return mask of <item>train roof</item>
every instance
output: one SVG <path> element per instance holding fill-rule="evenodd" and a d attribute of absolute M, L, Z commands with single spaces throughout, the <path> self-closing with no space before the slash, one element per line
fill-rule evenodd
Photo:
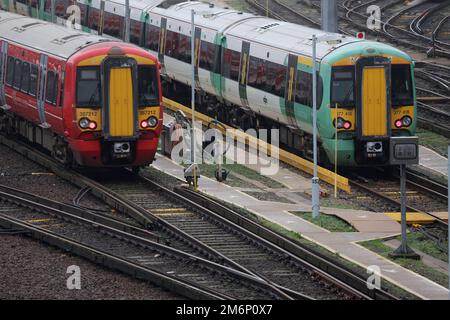
<path fill-rule="evenodd" d="M 87 46 L 101 42 L 112 41 L 107 38 L 94 35 L 82 32 L 39 20 L 7 12 L 0 10 L 0 37 L 12 42 L 28 47 L 37 49 L 62 58 L 67 59 L 75 53 Z"/>
<path fill-rule="evenodd" d="M 331 33 L 291 23 L 230 9 L 207 3 L 196 1 L 189 1 L 176 4 L 159 12 L 157 8 L 151 9 L 152 12 L 163 14 L 165 16 L 190 22 L 191 12 L 192 8 L 196 11 L 195 24 L 204 27 L 212 29 L 227 35 L 233 36 L 295 53 L 307 56 L 312 56 L 312 42 L 311 40 L 313 35 L 320 37 L 324 36 L 331 37 L 337 41 L 326 41 L 317 43 L 317 59 L 320 60 L 334 50 L 347 44 L 357 42 L 362 40 L 344 35 L 335 33 Z"/>

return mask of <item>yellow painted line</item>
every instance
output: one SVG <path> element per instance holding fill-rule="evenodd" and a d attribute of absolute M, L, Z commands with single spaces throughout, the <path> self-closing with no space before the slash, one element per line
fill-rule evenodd
<path fill-rule="evenodd" d="M 412 212 L 407 212 L 407 219 L 406 219 L 408 224 L 429 224 L 434 222 L 435 220 L 436 219 L 428 215 L 422 213 Z M 401 222 L 401 213 L 399 212 L 387 212 L 384 214 L 388 216 L 392 219 L 398 222 Z"/>
<path fill-rule="evenodd" d="M 190 212 L 176 212 L 174 213 L 163 213 L 155 214 L 156 216 L 161 217 L 165 217 L 182 216 L 191 216 L 194 214 Z"/>
<path fill-rule="evenodd" d="M 25 220 L 25 222 L 30 223 L 34 223 L 47 222 L 53 220 L 51 219 L 34 219 L 30 220 Z"/>
<path fill-rule="evenodd" d="M 312 175 L 313 173 L 313 163 L 298 156 L 270 145 L 263 141 L 247 134 L 241 130 L 237 130 L 227 125 L 224 125 L 225 129 L 232 130 L 227 132 L 230 136 L 239 141 L 245 141 L 245 144 L 253 148 L 258 146 L 263 150 L 267 150 L 271 154 L 278 153 L 280 161 L 288 164 L 302 171 Z M 163 98 L 163 102 L 165 107 L 173 111 L 181 110 L 190 118 L 192 115 L 191 109 L 167 98 Z M 335 174 L 331 171 L 321 167 L 318 167 L 318 175 L 320 179 L 327 182 L 333 186 L 335 182 Z M 338 188 L 348 193 L 352 192 L 348 179 L 337 174 L 336 179 Z M 213 119 L 201 113 L 197 112 L 196 115 L 196 119 L 206 125 L 208 125 Z M 218 129 L 225 133 L 221 127 L 218 127 Z"/>
<path fill-rule="evenodd" d="M 169 212 L 184 211 L 187 209 L 185 208 L 160 208 L 156 209 L 148 209 L 149 211 L 156 212 Z"/>

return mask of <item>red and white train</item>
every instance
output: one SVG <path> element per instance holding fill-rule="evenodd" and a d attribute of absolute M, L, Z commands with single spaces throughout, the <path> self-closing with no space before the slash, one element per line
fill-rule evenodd
<path fill-rule="evenodd" d="M 27 17 L 0 11 L 0 97 L 1 127 L 9 133 L 17 133 L 51 151 L 55 158 L 64 163 L 92 167 L 107 167 L 124 166 L 138 168 L 153 162 L 162 126 L 162 100 L 159 63 L 155 57 L 136 46 L 113 39 L 91 35 Z"/>

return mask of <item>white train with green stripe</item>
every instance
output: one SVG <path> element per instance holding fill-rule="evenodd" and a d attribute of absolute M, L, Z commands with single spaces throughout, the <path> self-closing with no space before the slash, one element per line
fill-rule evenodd
<path fill-rule="evenodd" d="M 157 55 L 162 65 L 166 93 L 171 98 L 180 97 L 189 102 L 191 79 L 191 9 L 196 11 L 195 20 L 196 56 L 195 77 L 198 90 L 197 99 L 202 111 L 222 121 L 240 128 L 280 128 L 280 142 L 308 158 L 312 158 L 312 35 L 320 37 L 326 32 L 294 24 L 194 1 L 188 2 L 156 0 L 131 0 L 131 41 Z M 413 60 L 406 53 L 386 44 L 335 34 L 332 41 L 318 43 L 316 64 L 318 72 L 318 126 L 321 163 L 333 164 L 336 156 L 338 166 L 388 166 L 396 163 L 392 146 L 397 145 L 399 156 L 409 160 L 417 157 L 417 141 L 413 137 L 416 129 L 417 115 Z M 124 0 L 0 0 L 1 8 L 51 21 L 63 23 L 74 9 L 75 4 L 81 12 L 79 23 L 85 31 L 123 38 L 125 9 Z"/>

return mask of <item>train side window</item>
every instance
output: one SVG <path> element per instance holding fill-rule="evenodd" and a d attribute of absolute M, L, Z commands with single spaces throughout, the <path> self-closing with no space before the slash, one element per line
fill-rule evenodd
<path fill-rule="evenodd" d="M 296 92 L 295 101 L 300 104 L 311 107 L 313 107 L 313 88 L 312 84 L 313 80 L 313 74 L 299 70 L 297 71 Z M 322 79 L 317 72 L 317 84 L 316 88 L 317 92 L 317 108 L 320 108 L 322 102 L 323 94 L 323 83 Z"/>
<path fill-rule="evenodd" d="M 100 67 L 80 67 L 77 71 L 76 101 L 76 105 L 79 107 L 101 107 L 101 100 Z"/>
<path fill-rule="evenodd" d="M 333 68 L 332 74 L 331 93 L 331 106 L 333 107 L 337 105 L 344 108 L 353 108 L 355 104 L 354 83 L 354 67 L 340 67 L 336 68 Z"/>
<path fill-rule="evenodd" d="M 45 0 L 44 9 L 45 12 L 50 14 L 51 13 L 52 1 L 53 0 Z"/>
<path fill-rule="evenodd" d="M 286 72 L 286 67 L 269 61 L 267 63 L 267 72 L 266 91 L 272 94 L 280 97 L 284 97 L 285 92 Z"/>
<path fill-rule="evenodd" d="M 199 67 L 209 71 L 215 72 L 214 63 L 217 48 L 215 44 L 207 42 L 208 41 L 201 41 L 200 56 Z"/>
<path fill-rule="evenodd" d="M 32 96 L 36 96 L 37 89 L 38 71 L 38 66 L 33 64 L 31 67 L 30 77 L 29 94 Z"/>
<path fill-rule="evenodd" d="M 178 60 L 182 60 L 180 59 L 179 44 L 179 34 L 175 32 L 172 32 L 171 51 L 171 56 L 176 59 Z"/>
<path fill-rule="evenodd" d="M 30 64 L 27 62 L 23 62 L 22 68 L 21 87 L 21 91 L 25 93 L 28 93 L 30 84 Z"/>
<path fill-rule="evenodd" d="M 142 23 L 138 21 L 134 20 L 131 20 L 130 27 L 130 42 L 139 46 L 141 45 L 141 39 L 142 27 Z"/>
<path fill-rule="evenodd" d="M 18 90 L 20 90 L 21 77 L 22 67 L 22 61 L 18 59 L 15 59 L 14 66 L 14 72 L 13 87 Z"/>
<path fill-rule="evenodd" d="M 241 55 L 240 52 L 234 51 L 229 49 L 225 49 L 224 52 L 224 77 L 228 78 L 232 80 L 237 81 L 239 80 L 240 66 Z"/>
<path fill-rule="evenodd" d="M 164 52 L 166 56 L 172 57 L 172 53 L 173 49 L 172 44 L 173 32 L 169 30 L 166 31 L 165 48 L 165 52 Z"/>
<path fill-rule="evenodd" d="M 69 5 L 69 1 L 67 0 L 55 0 L 55 15 L 59 17 L 66 18 L 67 16 L 66 12 L 67 8 Z"/>
<path fill-rule="evenodd" d="M 98 26 L 100 17 L 100 10 L 97 9 L 91 6 L 88 12 L 88 27 L 93 30 L 98 30 Z"/>
<path fill-rule="evenodd" d="M 295 102 L 303 105 L 310 106 L 312 105 L 311 100 L 312 102 L 312 74 L 310 74 L 306 72 L 298 70 L 297 73 L 296 85 L 295 96 Z"/>
<path fill-rule="evenodd" d="M 191 63 L 191 37 L 181 34 L 180 33 L 179 44 L 179 60 L 183 61 L 187 63 Z"/>
<path fill-rule="evenodd" d="M 47 74 L 47 81 L 46 85 L 45 98 L 46 102 L 50 104 L 54 104 L 55 99 L 56 100 L 55 84 L 56 80 L 55 77 L 55 73 L 52 71 L 48 71 Z"/>
<path fill-rule="evenodd" d="M 409 64 L 405 64 L 401 65 L 391 65 L 391 87 L 393 88 L 391 91 L 391 103 L 393 107 L 397 107 L 404 106 L 414 105 L 412 85 L 411 72 L 411 68 Z"/>
<path fill-rule="evenodd" d="M 15 59 L 12 57 L 8 57 L 7 64 L 6 82 L 7 85 L 12 86 L 14 75 L 14 63 Z"/>
<path fill-rule="evenodd" d="M 111 13 L 105 12 L 104 15 L 103 29 L 103 33 L 104 33 L 110 36 L 118 38 L 122 38 L 123 23 L 124 19 L 123 17 Z"/>
<path fill-rule="evenodd" d="M 247 80 L 247 85 L 252 87 L 256 87 L 257 73 L 258 65 L 258 61 L 259 59 L 252 56 L 250 56 L 249 67 L 248 75 Z"/>
<path fill-rule="evenodd" d="M 153 66 L 138 66 L 138 85 L 139 103 L 139 107 L 142 107 L 159 105 L 159 94 L 157 77 L 156 68 Z"/>
<path fill-rule="evenodd" d="M 65 74 L 63 71 L 62 73 L 60 86 L 59 97 L 60 95 L 59 103 L 59 107 L 63 107 L 64 97 L 64 86 L 65 78 Z"/>
<path fill-rule="evenodd" d="M 159 48 L 159 41 L 160 29 L 157 27 L 150 24 L 146 24 L 146 29 L 147 27 L 146 34 L 146 38 L 145 47 L 153 51 L 154 51 L 158 52 Z"/>

